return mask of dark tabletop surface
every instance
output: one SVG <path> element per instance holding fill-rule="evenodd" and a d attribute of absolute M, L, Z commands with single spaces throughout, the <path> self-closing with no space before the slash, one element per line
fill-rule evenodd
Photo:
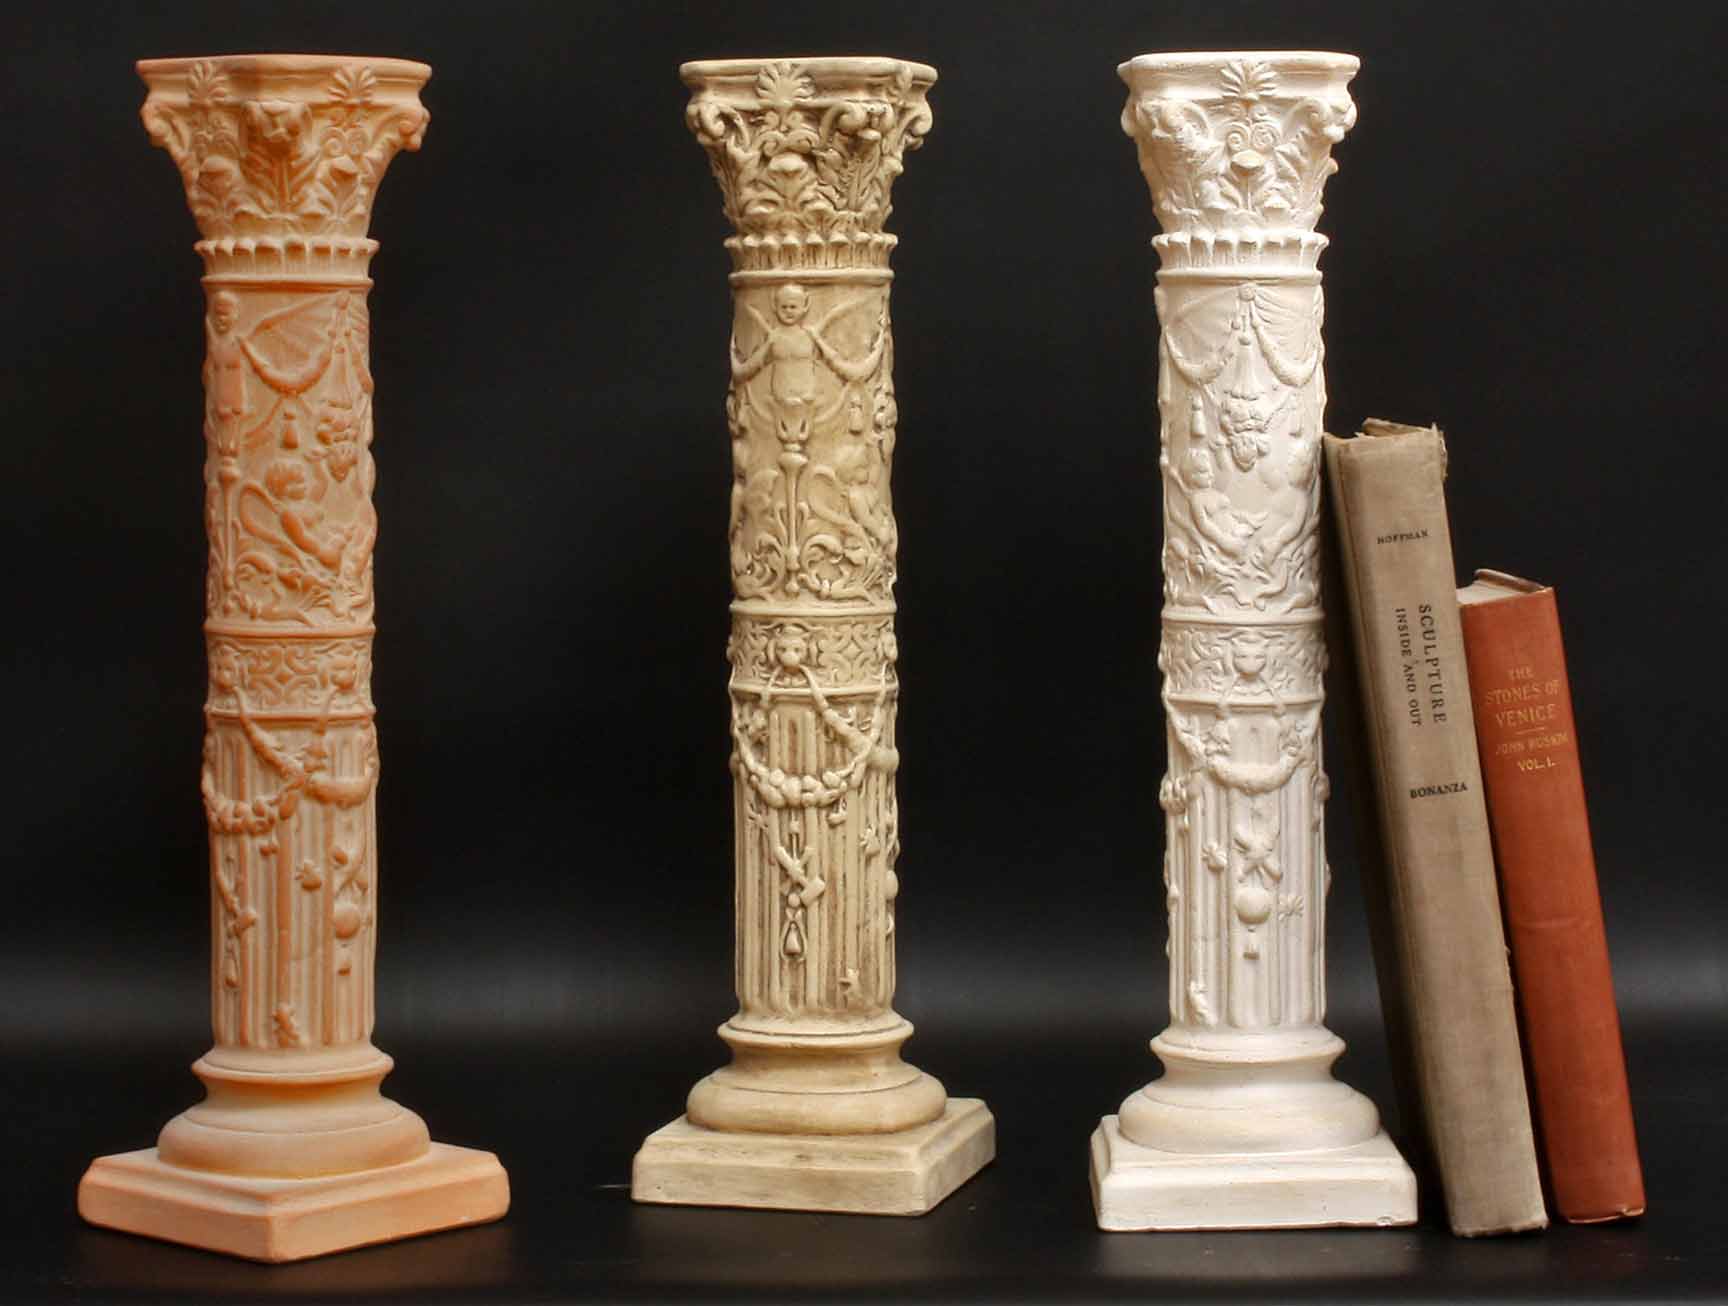
<path fill-rule="evenodd" d="M 73 1209 L 76 1178 L 94 1150 L 147 1145 L 158 1122 L 191 1100 L 194 1085 L 172 1045 L 10 1054 L 0 1065 L 9 1171 L 0 1244 L 0 1299 L 24 1302 L 349 1301 L 353 1300 L 542 1302 L 619 1299 L 1177 1300 L 1196 1297 L 1315 1301 L 1710 1300 L 1728 1296 L 1728 1240 L 1720 1199 L 1727 1157 L 1720 1120 L 1728 1054 L 1721 1032 L 1676 1027 L 1629 1032 L 1651 1213 L 1639 1221 L 1477 1241 L 1452 1238 L 1431 1201 L 1414 1229 L 1104 1235 L 1092 1225 L 1084 1143 L 1098 1116 L 1153 1069 L 1131 1042 L 1037 1036 L 999 1041 L 924 1038 L 923 1061 L 960 1093 L 983 1093 L 999 1121 L 999 1160 L 926 1217 L 914 1219 L 635 1206 L 628 1198 L 629 1158 L 639 1139 L 671 1113 L 719 1044 L 628 1042 L 400 1046 L 389 1090 L 430 1119 L 436 1137 L 496 1149 L 512 1176 L 513 1208 L 502 1223 L 284 1266 L 261 1266 L 81 1225 Z M 1345 1077 L 1385 1100 L 1384 1063 L 1351 1052 L 1340 1065 Z"/>

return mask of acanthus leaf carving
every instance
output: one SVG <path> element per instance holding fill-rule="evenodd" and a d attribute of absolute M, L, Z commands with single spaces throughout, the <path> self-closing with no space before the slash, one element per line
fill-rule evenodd
<path fill-rule="evenodd" d="M 152 140 L 167 150 L 180 170 L 192 212 L 205 238 L 364 237 L 378 182 L 396 152 L 419 147 L 430 116 L 413 91 L 396 85 L 393 66 L 356 63 L 338 65 L 304 91 L 281 86 L 274 94 L 250 96 L 236 92 L 235 81 L 244 70 L 206 59 L 189 63 L 177 89 L 155 83 L 141 113 Z"/>
<path fill-rule="evenodd" d="M 854 66 L 842 72 L 823 60 L 784 60 L 732 73 L 711 67 L 685 76 L 697 90 L 687 109 L 687 124 L 706 151 L 722 193 L 725 212 L 741 236 L 846 239 L 880 233 L 891 209 L 890 192 L 907 150 L 919 148 L 933 118 L 924 94 L 933 75 L 913 64 L 883 61 L 878 70 L 861 76 Z"/>
<path fill-rule="evenodd" d="M 1123 131 L 1135 139 L 1159 221 L 1165 231 L 1205 234 L 1281 230 L 1313 230 L 1321 211 L 1321 188 L 1337 167 L 1329 152 L 1355 122 L 1355 105 L 1341 89 L 1322 95 L 1289 88 L 1288 77 L 1264 61 L 1238 58 L 1220 67 L 1213 85 L 1180 93 L 1132 92 L 1122 118 Z"/>

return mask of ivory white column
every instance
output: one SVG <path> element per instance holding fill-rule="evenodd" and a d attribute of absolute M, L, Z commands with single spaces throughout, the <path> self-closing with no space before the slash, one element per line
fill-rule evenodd
<path fill-rule="evenodd" d="M 708 155 L 736 234 L 729 239 L 734 307 L 726 414 L 732 449 L 729 545 L 734 594 L 728 655 L 735 818 L 737 1013 L 719 1029 L 734 1059 L 695 1086 L 683 1117 L 650 1136 L 635 1159 L 633 1193 L 639 1201 L 914 1214 L 930 1209 L 993 1157 L 994 1122 L 981 1101 L 948 1098 L 941 1084 L 899 1057 L 912 1026 L 893 1010 L 900 833 L 895 784 L 898 680 L 893 591 L 898 546 L 889 480 L 897 432 L 887 263 L 897 238 L 884 232 L 891 184 L 930 126 L 933 68 L 881 57 L 712 61 L 684 65 L 689 125 Z"/>
<path fill-rule="evenodd" d="M 1165 1072 L 1102 1121 L 1091 1142 L 1092 1185 L 1100 1227 L 1120 1230 L 1406 1224 L 1415 1218 L 1414 1177 L 1384 1133 L 1372 1102 L 1330 1076 L 1344 1043 L 1324 1027 L 1325 796 L 1320 735 L 1324 659 L 1318 569 L 1319 451 L 1324 403 L 1321 278 L 1316 264 L 1327 239 L 1314 231 L 1333 147 L 1356 120 L 1346 87 L 1359 61 L 1341 53 L 1147 54 L 1120 67 L 1130 90 L 1121 125 L 1135 141 L 1163 233 L 1157 237 L 1164 607 L 1160 656 L 1170 766 L 1159 792 L 1166 819 L 1164 871 L 1169 919 L 1170 1027 L 1151 1044 Z"/>
<path fill-rule="evenodd" d="M 372 1044 L 378 872 L 375 790 L 381 770 L 370 687 L 373 634 L 373 377 L 369 367 L 368 268 L 378 244 L 366 235 L 376 188 L 397 151 L 419 148 L 429 116 L 417 97 L 431 69 L 403 60 L 276 55 L 143 61 L 145 128 L 179 167 L 199 230 L 206 293 L 203 511 L 209 540 L 205 624 L 209 678 L 201 790 L 208 822 L 213 1048 L 194 1065 L 207 1097 L 165 1126 L 156 1148 L 98 1158 L 80 1184 L 79 1209 L 93 1223 L 262 1260 L 289 1260 L 502 1216 L 509 1202 L 506 1175 L 492 1154 L 430 1142 L 425 1123 L 378 1091 L 393 1062 Z"/>

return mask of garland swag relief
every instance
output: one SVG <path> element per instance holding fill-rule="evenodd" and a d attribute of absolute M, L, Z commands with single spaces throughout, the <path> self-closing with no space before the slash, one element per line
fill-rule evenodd
<path fill-rule="evenodd" d="M 1408 1170 L 1379 1129 L 1374 1105 L 1329 1077 L 1344 1044 L 1324 1028 L 1324 913 L 1328 884 L 1322 825 L 1328 785 L 1321 758 L 1320 721 L 1325 663 L 1319 585 L 1320 443 L 1325 402 L 1319 257 L 1327 239 L 1314 231 L 1323 183 L 1336 168 L 1329 152 L 1356 120 L 1345 88 L 1358 63 L 1344 54 L 1145 55 L 1121 66 L 1130 90 L 1121 125 L 1135 143 L 1162 231 L 1152 242 L 1158 256 L 1160 464 L 1164 504 L 1162 673 L 1170 766 L 1158 794 L 1167 819 L 1163 874 L 1169 920 L 1170 1028 L 1153 1043 L 1166 1075 L 1130 1097 L 1093 1137 L 1093 1185 L 1101 1226 L 1120 1229 L 1405 1222 L 1414 1215 Z M 1328 1197 L 1319 1172 L 1308 1186 L 1267 1165 L 1194 1167 L 1196 1155 L 1231 1157 L 1368 1148 L 1372 1184 Z"/>
<path fill-rule="evenodd" d="M 733 458 L 727 534 L 734 597 L 728 653 L 735 815 L 737 1014 L 720 1029 L 734 1060 L 692 1090 L 687 1117 L 650 1138 L 637 1159 L 634 1192 L 640 1200 L 853 1209 L 926 1209 L 987 1159 L 989 1117 L 980 1103 L 951 1102 L 938 1082 L 898 1057 L 912 1026 L 893 1010 L 899 821 L 895 784 L 898 677 L 893 591 L 899 546 L 889 483 L 897 435 L 888 263 L 896 238 L 884 231 L 893 182 L 930 127 L 930 68 L 889 59 L 734 60 L 685 65 L 688 125 L 709 158 L 730 222 L 734 312 L 725 413 Z M 963 1114 L 966 1168 L 939 1184 L 927 1172 L 896 1175 L 903 1197 L 871 1197 L 868 1182 L 802 1191 L 794 1175 L 775 1193 L 740 1194 L 678 1153 L 690 1138 L 738 1134 L 740 1153 L 764 1164 L 774 1144 L 762 1136 L 881 1135 L 951 1126 Z"/>
<path fill-rule="evenodd" d="M 377 1093 L 392 1062 L 372 1045 L 378 875 L 375 793 L 381 767 L 371 697 L 374 541 L 373 378 L 369 364 L 368 267 L 378 245 L 366 233 L 376 189 L 396 152 L 419 149 L 429 116 L 416 94 L 431 70 L 405 61 L 291 55 L 146 61 L 145 129 L 176 163 L 202 237 L 195 246 L 205 265 L 204 513 L 209 545 L 205 621 L 209 681 L 201 785 L 209 832 L 213 1049 L 194 1066 L 209 1096 L 166 1126 L 152 1160 L 158 1171 L 221 1172 L 230 1179 L 307 1179 L 403 1166 L 402 1194 L 325 1192 L 332 1207 L 369 1205 L 375 1229 L 301 1229 L 267 1202 L 215 1221 L 174 1209 L 114 1212 L 110 1189 L 122 1179 L 94 1167 L 81 1195 L 90 1219 L 263 1259 L 285 1259 L 503 1214 L 506 1179 L 491 1155 L 431 1144 L 420 1118 Z M 158 1172 L 135 1166 L 123 1180 L 145 1189 Z"/>

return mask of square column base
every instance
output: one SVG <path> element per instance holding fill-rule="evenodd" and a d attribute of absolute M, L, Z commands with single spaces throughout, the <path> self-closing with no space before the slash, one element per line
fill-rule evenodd
<path fill-rule="evenodd" d="M 78 1209 L 83 1219 L 97 1225 L 264 1262 L 290 1261 L 500 1218 L 509 1206 L 508 1178 L 494 1154 L 434 1142 L 426 1155 L 404 1164 L 348 1174 L 304 1179 L 255 1178 L 187 1169 L 163 1163 L 154 1148 L 102 1157 L 93 1162 L 78 1187 Z"/>
<path fill-rule="evenodd" d="M 694 1126 L 683 1116 L 648 1136 L 633 1163 L 632 1197 L 638 1202 L 894 1215 L 921 1215 L 930 1211 L 995 1157 L 995 1120 L 981 1100 L 949 1098 L 943 1115 L 929 1124 L 887 1135 L 789 1135 L 716 1131 Z"/>
<path fill-rule="evenodd" d="M 1416 1217 L 1416 1183 L 1412 1172 L 1384 1131 L 1362 1144 L 1336 1150 L 1232 1155 L 1181 1154 L 1144 1147 L 1123 1138 L 1115 1115 L 1104 1117 L 1091 1139 L 1091 1181 L 1098 1226 L 1106 1231 L 1262 1229 L 1355 1226 L 1389 1227 L 1414 1224 Z"/>

